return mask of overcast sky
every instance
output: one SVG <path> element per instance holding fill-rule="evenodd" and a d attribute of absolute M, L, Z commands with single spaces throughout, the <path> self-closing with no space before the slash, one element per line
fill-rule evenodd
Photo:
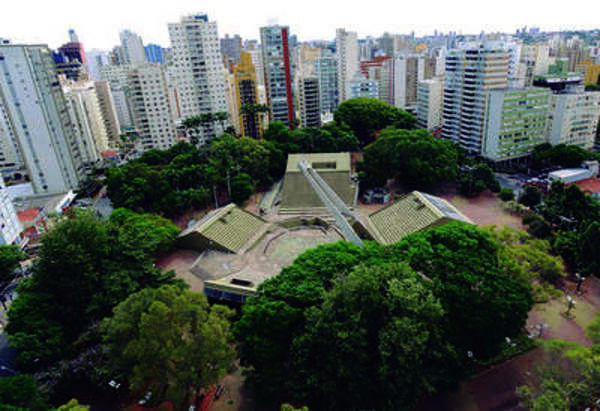
<path fill-rule="evenodd" d="M 0 15 L 0 37 L 9 38 L 14 42 L 45 43 L 54 48 L 67 41 L 67 28 L 75 28 L 86 49 L 110 49 L 119 42 L 118 31 L 128 28 L 141 35 L 145 43 L 156 43 L 169 47 L 167 23 L 178 21 L 181 15 L 199 12 L 207 13 L 210 19 L 218 22 L 219 34 L 239 34 L 244 38 L 258 39 L 260 26 L 275 22 L 290 26 L 292 34 L 297 34 L 300 40 L 333 39 L 338 26 L 359 32 L 360 37 L 381 35 L 385 31 L 393 33 L 409 33 L 414 30 L 417 35 L 430 34 L 436 29 L 446 32 L 451 30 L 466 34 L 497 31 L 514 32 L 518 26 L 537 26 L 545 30 L 574 29 L 591 29 L 600 26 L 597 12 L 585 12 L 599 10 L 597 0 L 571 0 L 567 2 L 552 0 L 502 0 L 498 1 L 466 0 L 436 0 L 430 1 L 370 0 L 366 1 L 348 0 L 172 0 L 5 0 Z"/>

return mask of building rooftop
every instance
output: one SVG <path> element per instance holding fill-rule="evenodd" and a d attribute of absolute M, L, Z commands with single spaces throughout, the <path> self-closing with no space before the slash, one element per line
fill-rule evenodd
<path fill-rule="evenodd" d="M 600 193 L 600 180 L 593 178 L 588 178 L 586 179 L 580 180 L 574 183 L 576 185 L 583 191 L 592 195 L 597 198 Z"/>
<path fill-rule="evenodd" d="M 33 207 L 35 208 L 31 208 L 21 211 L 17 212 L 17 215 L 20 221 L 23 223 L 29 222 L 35 220 L 38 216 L 40 212 L 40 208 L 37 208 Z"/>
<path fill-rule="evenodd" d="M 575 178 L 579 178 L 582 179 L 591 177 L 592 173 L 588 169 L 582 168 L 572 168 L 568 169 L 563 169 L 551 172 L 548 174 L 548 178 L 552 180 L 567 180 Z"/>
<path fill-rule="evenodd" d="M 303 160 L 307 160 L 316 171 L 320 173 L 325 172 L 331 172 L 350 171 L 350 154 L 346 152 L 347 153 L 327 153 L 305 154 L 289 154 L 288 159 L 286 173 L 293 172 L 299 172 L 298 163 Z"/>
<path fill-rule="evenodd" d="M 220 208 L 206 215 L 192 226 L 182 232 L 179 237 L 178 242 L 182 245 L 189 248 L 200 250 L 210 249 L 233 253 L 238 253 L 258 232 L 262 231 L 268 223 L 261 218 L 245 210 L 238 207 L 233 203 Z"/>
<path fill-rule="evenodd" d="M 367 217 L 367 229 L 372 233 L 375 240 L 384 244 L 392 244 L 397 242 L 407 235 L 429 228 L 445 224 L 454 220 L 472 224 L 472 221 L 444 199 L 417 191 L 413 191 L 399 200 L 373 213 Z"/>
<path fill-rule="evenodd" d="M 351 160 L 350 153 L 340 153 L 296 154 L 288 156 L 288 162 L 283 184 L 280 213 L 285 213 L 300 210 L 306 210 L 326 207 L 297 166 L 301 160 L 307 160 L 324 181 L 330 186 L 347 206 L 352 206 L 354 201 L 356 186 L 351 177 Z"/>

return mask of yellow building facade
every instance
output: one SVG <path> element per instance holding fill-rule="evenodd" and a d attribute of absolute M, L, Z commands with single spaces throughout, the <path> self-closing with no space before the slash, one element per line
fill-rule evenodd
<path fill-rule="evenodd" d="M 586 60 L 578 65 L 576 71 L 581 72 L 579 73 L 585 74 L 585 84 L 598 84 L 600 75 L 600 64 L 594 62 L 590 60 Z"/>
<path fill-rule="evenodd" d="M 260 111 L 257 86 L 257 75 L 255 66 L 252 63 L 252 59 L 249 53 L 242 51 L 240 55 L 240 63 L 235 68 L 234 75 L 237 103 L 239 110 L 239 115 L 240 135 L 256 138 L 260 138 L 263 131 L 262 123 L 262 118 L 266 113 Z"/>

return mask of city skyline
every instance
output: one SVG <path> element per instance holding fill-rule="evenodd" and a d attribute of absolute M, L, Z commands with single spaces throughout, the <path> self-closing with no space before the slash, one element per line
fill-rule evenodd
<path fill-rule="evenodd" d="M 370 2 L 368 8 L 351 8 L 347 3 L 306 1 L 300 7 L 292 9 L 281 3 L 270 0 L 236 5 L 235 10 L 228 4 L 214 2 L 201 8 L 194 2 L 188 0 L 180 1 L 174 6 L 170 3 L 151 4 L 145 3 L 142 9 L 138 3 L 109 0 L 103 2 L 101 8 L 90 10 L 71 0 L 55 2 L 34 1 L 36 14 L 28 14 L 32 2 L 15 3 L 0 16 L 1 37 L 7 38 L 16 43 L 40 43 L 55 48 L 68 41 L 67 29 L 74 28 L 87 50 L 96 49 L 108 50 L 119 43 L 119 31 L 128 29 L 140 35 L 145 44 L 152 43 L 169 46 L 167 23 L 179 21 L 182 16 L 197 13 L 205 13 L 219 25 L 219 37 L 228 34 L 238 34 L 245 39 L 259 39 L 259 27 L 271 24 L 289 25 L 291 32 L 303 41 L 318 40 L 334 40 L 336 28 L 342 27 L 358 33 L 359 38 L 379 36 L 385 32 L 404 34 L 410 34 L 413 30 L 417 36 L 430 35 L 436 30 L 446 33 L 450 31 L 465 34 L 477 34 L 482 31 L 514 33 L 516 29 L 524 26 L 537 27 L 544 31 L 575 30 L 590 30 L 598 27 L 591 15 L 577 15 L 584 3 L 580 0 L 576 0 L 568 10 L 544 10 L 543 19 L 536 4 L 511 1 L 503 3 L 502 10 L 492 13 L 471 0 L 464 0 L 435 4 L 435 13 L 423 13 L 422 4 L 405 4 L 394 6 L 382 1 Z M 519 21 L 514 23 L 510 13 L 517 6 L 521 11 Z M 566 24 L 560 22 L 577 20 L 579 24 Z M 53 20 L 46 17 L 58 15 Z M 57 14 L 57 3 L 61 12 Z M 24 25 L 26 15 L 28 24 Z"/>

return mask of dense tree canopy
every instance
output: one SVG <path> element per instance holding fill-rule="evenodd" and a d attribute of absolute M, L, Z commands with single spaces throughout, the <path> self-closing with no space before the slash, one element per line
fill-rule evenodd
<path fill-rule="evenodd" d="M 198 393 L 200 389 L 219 382 L 234 359 L 234 352 L 230 345 L 228 318 L 233 314 L 229 309 L 217 305 L 210 307 L 204 294 L 189 291 L 184 288 L 175 286 L 164 286 L 157 289 L 148 288 L 132 295 L 114 309 L 114 315 L 103 322 L 104 344 L 109 360 L 108 368 L 127 381 L 133 391 L 149 390 L 153 392 L 153 399 L 170 399 L 175 401 L 180 409 L 187 408 L 193 395 Z"/>
<path fill-rule="evenodd" d="M 511 201 L 515 199 L 515 194 L 513 189 L 508 187 L 507 187 L 500 189 L 499 195 L 498 195 L 501 200 L 506 202 Z"/>
<path fill-rule="evenodd" d="M 283 176 L 289 153 L 333 152 L 354 151 L 360 147 L 358 141 L 349 128 L 331 123 L 319 128 L 307 128 L 290 131 L 283 123 L 273 122 L 265 132 L 262 141 L 246 137 L 237 138 L 227 134 L 223 134 L 206 145 L 199 148 L 184 142 L 179 143 L 167 150 L 148 150 L 137 159 L 120 166 L 110 168 L 107 173 L 107 194 L 116 207 L 125 207 L 137 212 L 149 212 L 170 215 L 180 214 L 191 208 L 201 208 L 212 204 L 219 193 L 226 193 L 230 202 L 248 196 L 246 184 L 237 185 L 243 192 L 238 194 L 231 182 L 239 174 L 250 175 L 252 187 L 264 189 Z"/>
<path fill-rule="evenodd" d="M 381 132 L 376 141 L 365 148 L 363 160 L 359 167 L 361 179 L 369 186 L 375 187 L 384 185 L 387 179 L 399 176 L 406 185 L 418 187 L 428 187 L 440 182 L 454 179 L 456 175 L 458 155 L 454 145 L 448 141 L 434 138 L 424 130 L 408 130 L 386 129 Z"/>
<path fill-rule="evenodd" d="M 600 239 L 600 205 L 598 201 L 582 192 L 576 185 L 565 186 L 560 182 L 554 182 L 551 187 L 548 194 L 544 199 L 544 203 L 540 208 L 541 215 L 555 227 L 556 232 L 553 242 L 554 250 L 562 256 L 567 264 L 573 269 L 581 272 L 585 275 L 600 275 L 600 251 L 598 247 Z"/>
<path fill-rule="evenodd" d="M 47 410 L 48 406 L 43 398 L 38 391 L 33 376 L 24 374 L 11 377 L 0 378 L 0 410 L 24 410 L 24 409 L 36 411 Z"/>
<path fill-rule="evenodd" d="M 18 246 L 14 245 L 0 245 L 0 291 L 14 279 L 13 271 L 19 266 L 19 262 L 25 259 L 26 255 L 22 252 Z"/>
<path fill-rule="evenodd" d="M 248 200 L 254 191 L 254 187 L 250 176 L 244 173 L 242 173 L 237 175 L 233 178 L 231 183 L 232 197 L 233 202 L 237 204 L 241 205 Z"/>
<path fill-rule="evenodd" d="M 380 131 L 388 127 L 393 127 L 399 129 L 413 129 L 416 124 L 416 118 L 411 114 L 392 106 L 381 100 L 374 98 L 356 98 L 343 101 L 334 113 L 334 119 L 337 124 L 346 124 L 354 133 L 363 147 L 375 140 L 375 133 Z"/>
<path fill-rule="evenodd" d="M 540 191 L 536 187 L 532 186 L 525 186 L 519 195 L 519 200 L 518 198 L 519 203 L 531 208 L 536 206 L 540 204 L 542 200 L 542 195 Z"/>
<path fill-rule="evenodd" d="M 18 290 L 18 296 L 13 302 L 8 313 L 9 322 L 7 328 L 11 344 L 17 348 L 19 364 L 25 368 L 38 367 L 49 364 L 69 354 L 70 345 L 90 324 L 101 319 L 110 313 L 111 309 L 130 294 L 146 287 L 157 287 L 173 280 L 174 273 L 163 274 L 161 270 L 153 266 L 155 254 L 170 247 L 179 231 L 172 223 L 157 216 L 139 215 L 127 210 L 116 210 L 110 221 L 101 221 L 90 213 L 84 212 L 62 221 L 42 237 L 42 247 L 32 277 L 23 280 Z"/>
<path fill-rule="evenodd" d="M 318 409 L 326 409 L 336 402 L 344 404 L 357 400 L 351 408 L 365 408 L 357 392 L 382 407 L 409 406 L 414 398 L 406 393 L 427 393 L 443 384 L 434 373 L 449 382 L 461 376 L 460 368 L 450 372 L 454 366 L 467 361 L 467 351 L 472 351 L 478 359 L 493 355 L 505 337 L 518 335 L 532 305 L 529 277 L 512 269 L 518 265 L 505 254 L 490 234 L 473 226 L 457 223 L 410 235 L 393 247 L 369 243 L 363 248 L 344 242 L 321 246 L 306 252 L 277 276 L 261 284 L 258 296 L 247 300 L 240 319 L 234 328 L 243 365 L 252 365 L 251 379 L 262 394 L 273 397 L 274 393 L 283 390 L 296 395 L 305 403 Z M 402 338 L 407 335 L 426 346 L 426 351 Z M 361 381 L 372 378 L 372 389 L 362 384 L 360 389 L 353 385 Z M 403 375 L 408 367 L 413 367 L 412 375 Z M 317 356 L 318 361 L 309 362 L 311 356 Z M 389 377 L 391 386 L 381 381 Z M 349 384 L 334 384 L 343 380 Z"/>
<path fill-rule="evenodd" d="M 526 407 L 535 411 L 558 410 L 576 410 L 593 409 L 600 395 L 600 315 L 588 327 L 587 333 L 593 344 L 590 349 L 576 343 L 553 339 L 544 344 L 545 357 L 540 367 L 535 371 L 536 381 L 532 381 L 527 385 L 520 388 L 519 392 Z"/>
<path fill-rule="evenodd" d="M 405 264 L 385 264 L 372 267 L 360 264 L 347 276 L 336 281 L 334 287 L 324 297 L 322 304 L 307 311 L 305 332 L 294 341 L 293 350 L 300 383 L 295 389 L 316 409 L 401 409 L 413 407 L 420 397 L 454 380 L 456 363 L 452 346 L 445 341 L 443 333 L 443 311 L 440 301 L 434 296 L 428 283 Z"/>
<path fill-rule="evenodd" d="M 460 191 L 464 196 L 471 197 L 477 196 L 482 192 L 488 189 L 493 192 L 500 192 L 501 189 L 500 184 L 496 178 L 492 169 L 486 163 L 478 163 L 471 167 L 465 167 L 465 169 L 461 171 L 459 179 L 460 187 Z"/>
<path fill-rule="evenodd" d="M 548 241 L 535 238 L 521 230 L 517 230 L 507 226 L 498 227 L 493 226 L 485 228 L 491 235 L 500 247 L 499 254 L 502 266 L 511 271 L 512 275 L 516 278 L 521 278 L 526 282 L 533 280 L 542 280 L 550 282 L 554 282 L 566 276 L 565 268 L 563 264 L 562 259 L 551 254 L 551 247 Z"/>
<path fill-rule="evenodd" d="M 560 144 L 553 146 L 548 143 L 544 143 L 535 147 L 534 148 L 532 154 L 532 167 L 535 169 L 541 169 L 549 167 L 575 168 L 580 167 L 583 161 L 587 159 L 593 159 L 597 157 L 593 154 L 595 153 L 589 152 L 578 146 L 562 144 Z"/>
<path fill-rule="evenodd" d="M 485 357 L 494 353 L 504 338 L 518 335 L 527 318 L 527 314 L 533 305 L 530 284 L 504 264 L 513 263 L 513 260 L 501 258 L 498 244 L 491 235 L 473 226 L 464 224 L 449 224 L 442 227 L 411 235 L 393 247 L 413 269 L 432 279 L 435 283 L 435 292 L 447 314 L 448 338 L 463 352 L 470 351 L 480 357 Z"/>

